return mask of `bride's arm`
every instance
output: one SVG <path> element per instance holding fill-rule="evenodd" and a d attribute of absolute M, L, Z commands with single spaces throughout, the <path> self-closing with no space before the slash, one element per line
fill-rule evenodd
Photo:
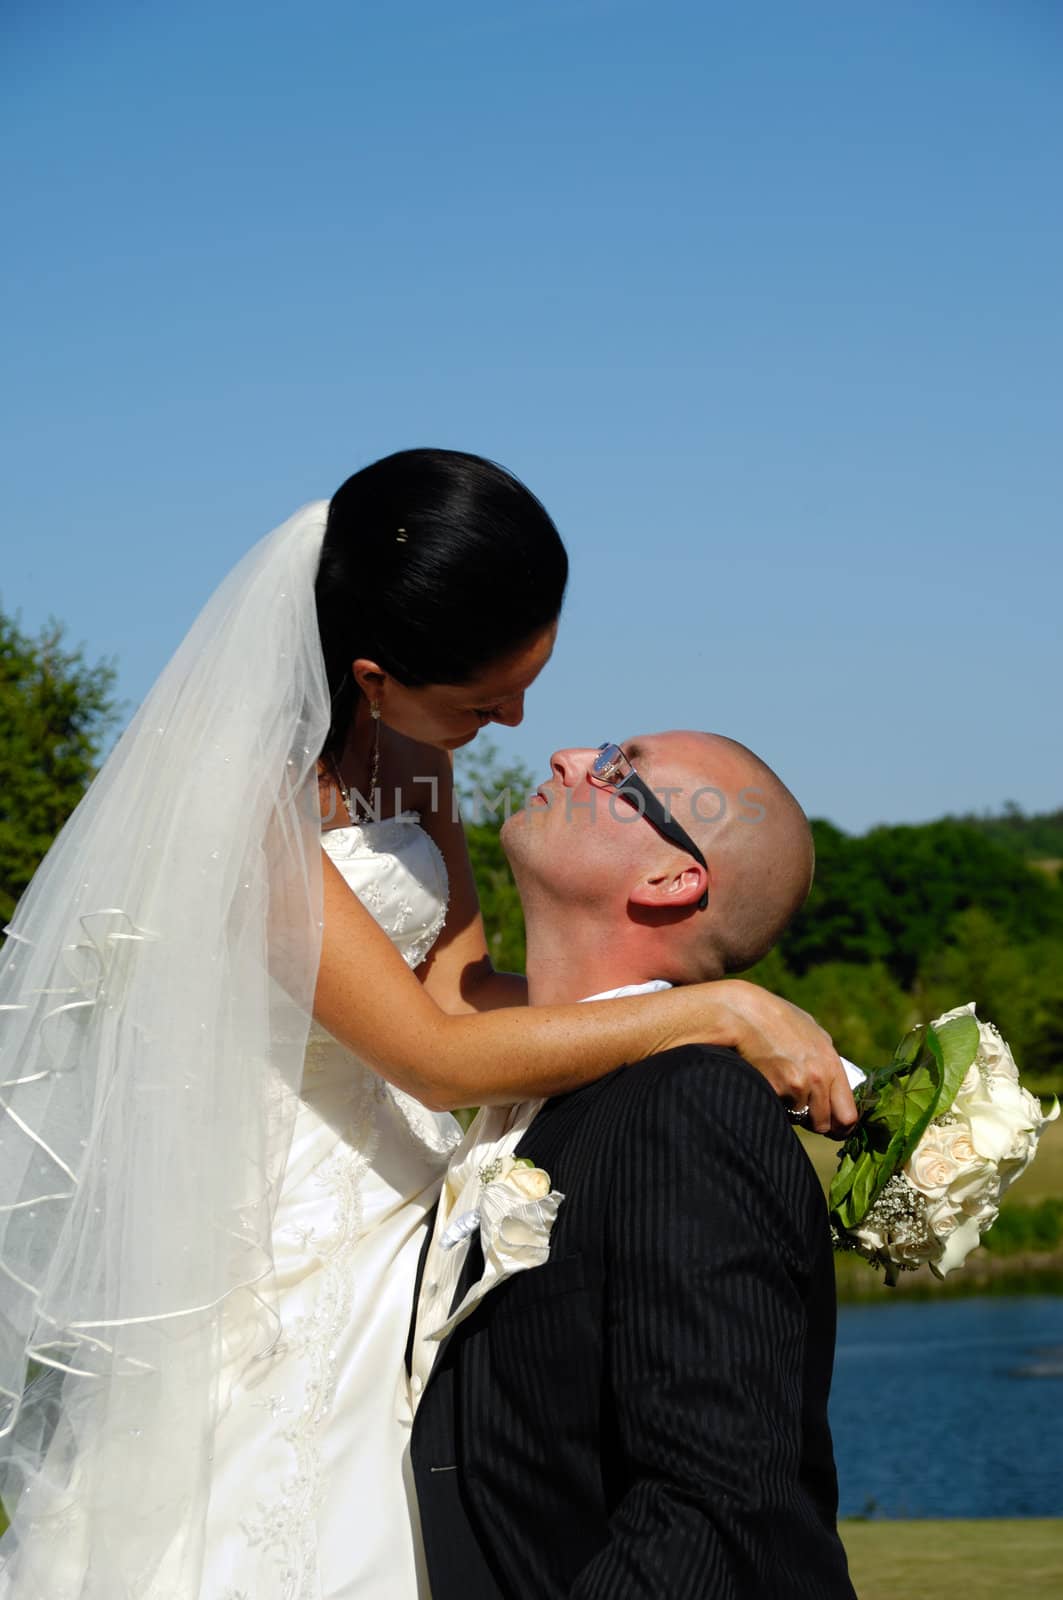
<path fill-rule="evenodd" d="M 511 1008 L 450 1016 L 435 1003 L 330 861 L 324 858 L 324 937 L 314 1010 L 323 1027 L 388 1080 L 438 1110 L 543 1097 L 572 1090 L 622 1065 L 685 1043 L 698 1042 L 732 1046 L 764 1074 L 778 1091 L 811 1110 L 810 1123 L 818 1132 L 839 1131 L 855 1121 L 855 1105 L 829 1036 L 804 1012 L 742 980 L 722 980 L 594 1006 Z"/>

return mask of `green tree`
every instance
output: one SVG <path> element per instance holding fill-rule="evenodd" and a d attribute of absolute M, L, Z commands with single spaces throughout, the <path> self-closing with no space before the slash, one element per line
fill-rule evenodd
<path fill-rule="evenodd" d="M 928 950 L 920 971 L 919 990 L 924 1021 L 940 1013 L 943 1008 L 974 1001 L 982 1018 L 994 1021 L 1019 1053 L 1028 1030 L 1034 976 L 1031 970 L 1028 949 L 1009 942 L 997 920 L 976 906 L 961 913 L 952 920 L 940 945 Z"/>
<path fill-rule="evenodd" d="M 119 716 L 113 697 L 116 673 L 112 662 L 87 663 L 83 651 L 66 644 L 63 626 L 52 620 L 35 637 L 24 634 L 15 620 L 0 611 L 0 924 L 5 923 L 57 832 L 81 798 L 96 769 L 107 736 Z"/>
<path fill-rule="evenodd" d="M 1023 1066 L 1034 1087 L 1041 1088 L 1043 1092 L 1057 1091 L 1063 1083 L 1063 943 L 1056 945 L 1056 958 L 1053 970 L 1050 992 L 1039 995 L 1030 1035 L 1027 1041 Z"/>
<path fill-rule="evenodd" d="M 498 835 L 497 827 L 481 824 L 466 826 L 466 837 L 484 921 L 489 955 L 496 971 L 524 973 L 526 961 L 525 927 L 519 896 Z"/>
<path fill-rule="evenodd" d="M 859 962 L 882 960 L 901 985 L 910 987 L 928 956 L 945 945 L 953 918 L 976 907 L 998 923 L 1002 939 L 1019 944 L 1042 936 L 1063 936 L 1063 894 L 1055 881 L 974 828 L 948 819 L 916 826 L 879 827 L 860 838 L 851 838 L 829 824 L 816 823 L 817 879 L 806 906 L 785 934 L 780 945 L 788 967 L 797 974 L 828 961 Z"/>
<path fill-rule="evenodd" d="M 788 970 L 800 975 L 812 966 L 829 961 L 861 964 L 890 958 L 892 941 L 881 919 L 882 894 L 862 839 L 853 839 L 831 823 L 817 819 L 812 822 L 816 856 L 815 880 L 808 901 L 783 935 L 780 946 Z"/>
<path fill-rule="evenodd" d="M 966 815 L 957 820 L 983 833 L 1015 854 L 1034 861 L 1057 863 L 1063 860 L 1063 809 L 1047 813 L 1028 815 L 1014 802 L 1007 802 L 999 814 Z"/>
<path fill-rule="evenodd" d="M 902 1035 L 920 1018 L 914 998 L 905 992 L 882 963 L 827 962 L 810 968 L 800 976 L 790 972 L 777 948 L 743 976 L 786 998 L 814 1016 L 831 1035 L 840 1053 L 864 1068 L 874 1067 L 889 1059 Z"/>
<path fill-rule="evenodd" d="M 496 746 L 490 740 L 480 739 L 475 750 L 459 755 L 456 764 L 455 780 L 461 802 L 466 838 L 483 915 L 490 957 L 496 970 L 524 973 L 526 957 L 525 927 L 519 896 L 499 835 L 503 821 L 522 806 L 536 782 L 522 762 L 503 764 Z"/>
<path fill-rule="evenodd" d="M 1063 940 L 1051 937 L 1031 938 L 1020 943 L 1007 937 L 999 922 L 977 907 L 955 917 L 940 948 L 929 950 L 921 968 L 918 987 L 921 1016 L 927 1020 L 947 1008 L 974 1000 L 981 1018 L 993 1022 L 1008 1040 L 1024 1080 L 1032 1087 L 1055 1087 L 1063 1075 Z"/>

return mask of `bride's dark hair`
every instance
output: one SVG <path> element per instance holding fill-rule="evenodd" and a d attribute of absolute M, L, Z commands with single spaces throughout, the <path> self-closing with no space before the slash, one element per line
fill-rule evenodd
<path fill-rule="evenodd" d="M 371 658 L 404 685 L 463 684 L 554 622 L 560 613 L 568 572 L 567 556 L 557 528 L 537 498 L 509 472 L 482 457 L 454 451 L 413 448 L 387 456 L 349 477 L 331 499 L 316 584 L 317 615 L 332 701 L 332 721 L 323 753 L 339 756 L 360 694 L 350 669 L 355 657 Z"/>

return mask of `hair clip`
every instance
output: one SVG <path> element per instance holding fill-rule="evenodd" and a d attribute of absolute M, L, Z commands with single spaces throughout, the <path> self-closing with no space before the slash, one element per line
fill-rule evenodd
<path fill-rule="evenodd" d="M 401 527 L 397 529 L 396 542 L 407 542 L 407 534 L 405 528 Z"/>

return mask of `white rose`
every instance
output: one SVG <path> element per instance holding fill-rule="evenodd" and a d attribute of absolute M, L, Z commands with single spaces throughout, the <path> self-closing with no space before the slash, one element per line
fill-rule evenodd
<path fill-rule="evenodd" d="M 1060 1114 L 1060 1109 L 1058 1101 L 1054 1100 L 1053 1105 L 1047 1114 L 1042 1110 L 1040 1100 L 1023 1086 L 1020 1091 L 1028 1106 L 1033 1130 L 1039 1136 L 1044 1127 L 1058 1118 Z"/>
<path fill-rule="evenodd" d="M 866 1219 L 854 1231 L 853 1237 L 869 1252 L 874 1253 L 884 1251 L 886 1244 L 886 1238 L 884 1233 Z"/>
<path fill-rule="evenodd" d="M 980 1234 L 984 1234 L 999 1217 L 999 1208 L 994 1197 L 986 1196 L 979 1201 L 966 1204 L 964 1208 L 965 1218 L 973 1221 L 977 1224 Z"/>
<path fill-rule="evenodd" d="M 943 1195 L 959 1172 L 959 1167 L 949 1152 L 941 1136 L 946 1130 L 930 1126 L 912 1153 L 903 1170 L 905 1176 L 913 1187 L 929 1198 L 937 1198 Z"/>
<path fill-rule="evenodd" d="M 998 1076 L 986 1078 L 975 1093 L 964 1096 L 957 1109 L 969 1125 L 972 1143 L 977 1153 L 986 1160 L 998 1162 L 1006 1158 L 1018 1133 L 1038 1129 L 1043 1121 L 1039 1107 L 1030 1094 L 1010 1079 Z"/>
<path fill-rule="evenodd" d="M 992 1164 L 986 1164 L 982 1169 L 967 1172 L 949 1187 L 948 1200 L 953 1209 L 967 1216 L 980 1215 L 986 1206 L 995 1206 L 999 1197 L 999 1178 L 997 1170 Z"/>
<path fill-rule="evenodd" d="M 948 1204 L 959 1216 L 978 1219 L 985 1225 L 996 1216 L 999 1202 L 1000 1188 L 999 1170 L 994 1163 L 982 1162 L 975 1167 L 966 1169 L 950 1186 L 947 1195 Z"/>
<path fill-rule="evenodd" d="M 947 1196 L 927 1207 L 926 1221 L 939 1241 L 944 1241 L 955 1231 L 959 1219 Z"/>
<path fill-rule="evenodd" d="M 930 1263 L 931 1269 L 938 1277 L 943 1278 L 951 1271 L 962 1265 L 971 1251 L 977 1247 L 980 1241 L 981 1233 L 978 1222 L 968 1217 L 948 1237 L 941 1255 Z"/>
<path fill-rule="evenodd" d="M 1002 1077 L 1014 1083 L 1019 1082 L 1019 1073 L 1009 1046 L 992 1023 L 979 1023 L 980 1041 L 978 1059 L 984 1070 L 991 1075 Z"/>
<path fill-rule="evenodd" d="M 504 1181 L 513 1188 L 524 1198 L 530 1200 L 540 1200 L 551 1194 L 551 1180 L 547 1172 L 541 1169 L 516 1163 L 506 1175 Z"/>
<path fill-rule="evenodd" d="M 1016 1136 L 1006 1156 L 999 1166 L 1000 1192 L 1003 1193 L 1024 1172 L 1036 1153 L 1039 1134 L 1032 1131 L 1020 1132 Z"/>
<path fill-rule="evenodd" d="M 977 1056 L 964 1081 L 964 1087 L 973 1086 L 972 1080 L 981 1072 L 999 1075 L 1018 1083 L 1018 1071 L 1009 1047 L 993 1023 L 981 1022 L 977 1017 L 975 1003 L 971 1002 L 955 1008 L 935 1019 L 934 1026 L 964 1015 L 974 1016 L 978 1027 L 979 1041 Z"/>
<path fill-rule="evenodd" d="M 982 1088 L 983 1076 L 977 1058 L 969 1068 L 963 1079 L 957 1095 L 957 1102 L 965 1097 L 974 1095 Z"/>
<path fill-rule="evenodd" d="M 894 1239 L 890 1246 L 890 1254 L 895 1260 L 916 1266 L 934 1258 L 938 1249 L 937 1239 L 928 1230 L 915 1238 Z"/>
<path fill-rule="evenodd" d="M 942 1147 L 960 1169 L 979 1163 L 980 1159 L 973 1145 L 970 1127 L 966 1120 L 961 1120 L 941 1127 L 939 1136 Z"/>
<path fill-rule="evenodd" d="M 976 1003 L 972 1001 L 960 1006 L 956 1007 L 934 1019 L 932 1026 L 936 1027 L 957 1017 L 968 1015 L 975 1016 Z"/>

